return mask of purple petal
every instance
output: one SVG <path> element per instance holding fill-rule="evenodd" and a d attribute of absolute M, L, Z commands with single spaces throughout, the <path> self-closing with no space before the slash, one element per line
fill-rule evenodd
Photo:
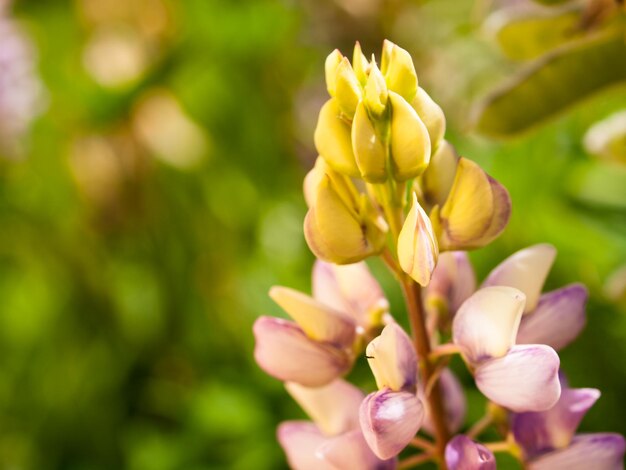
<path fill-rule="evenodd" d="M 380 286 L 369 270 L 365 262 L 347 265 L 336 265 L 319 260 L 314 263 L 312 278 L 313 297 L 317 300 L 337 310 L 347 313 L 362 327 L 367 328 L 372 313 L 387 311 L 389 307 L 388 303 Z"/>
<path fill-rule="evenodd" d="M 487 174 L 493 195 L 493 215 L 489 226 L 476 244 L 480 246 L 484 246 L 497 238 L 503 231 L 506 227 L 510 218 L 512 206 L 510 196 L 506 188 L 492 177 Z"/>
<path fill-rule="evenodd" d="M 321 459 L 316 455 L 316 451 L 327 439 L 313 423 L 306 421 L 289 421 L 279 424 L 277 431 L 277 438 L 286 455 L 290 468 L 297 470 L 335 470 L 332 466 Z"/>
<path fill-rule="evenodd" d="M 373 470 L 393 470 L 396 466 L 396 459 L 380 460 L 371 450 L 365 440 L 361 431 L 357 429 L 328 440 L 317 449 L 317 456 L 325 462 L 332 465 L 333 470 L 350 470 L 354 469 Z"/>
<path fill-rule="evenodd" d="M 417 380 L 417 357 L 412 342 L 404 330 L 397 323 L 391 323 L 384 328 L 379 336 L 373 339 L 366 348 L 366 353 L 369 365 L 375 377 L 378 388 L 382 389 L 387 387 L 395 391 L 415 391 Z"/>
<path fill-rule="evenodd" d="M 530 462 L 527 468 L 531 470 L 624 470 L 623 462 L 626 444 L 622 435 L 610 433 L 597 433 L 595 434 L 583 434 L 575 436 L 569 447 L 546 454 Z"/>
<path fill-rule="evenodd" d="M 464 435 L 458 435 L 451 439 L 448 443 L 445 450 L 445 459 L 448 470 L 496 470 L 496 462 L 493 453 L 483 445 L 473 441 Z"/>
<path fill-rule="evenodd" d="M 504 356 L 511 346 L 515 344 L 515 339 L 524 306 L 524 295 L 515 288 L 500 286 L 481 288 L 462 304 L 453 320 L 453 342 L 462 348 L 463 353 L 472 364 L 476 364 L 488 358 Z"/>
<path fill-rule="evenodd" d="M 506 356 L 490 360 L 483 363 L 476 369 L 475 374 L 476 385 L 485 396 L 494 402 L 515 412 L 543 411 L 553 407 L 559 398 L 561 390 L 558 375 L 560 361 L 558 356 L 554 350 L 548 346 L 542 345 L 517 345 L 512 348 Z"/>
<path fill-rule="evenodd" d="M 439 385 L 441 390 L 448 429 L 450 432 L 455 433 L 460 429 L 464 422 L 466 410 L 466 401 L 464 391 L 462 386 L 450 369 L 446 368 L 442 372 L 439 379 Z M 423 429 L 430 434 L 434 435 L 434 427 L 431 419 L 428 405 L 424 408 L 426 412 L 423 425 Z M 420 393 L 420 399 L 427 405 L 426 401 L 423 397 L 423 393 Z"/>
<path fill-rule="evenodd" d="M 568 446 L 578 427 L 583 417 L 600 396 L 599 390 L 590 388 L 582 389 L 575 389 L 563 388 L 558 402 L 549 410 L 542 412 L 532 412 L 513 414 L 512 419 L 512 430 L 516 441 L 524 450 L 527 456 L 533 456 L 543 452 Z"/>
<path fill-rule="evenodd" d="M 556 256 L 556 249 L 548 244 L 538 244 L 519 251 L 510 256 L 497 266 L 488 276 L 482 286 L 510 286 L 518 289 L 526 295 L 526 305 L 525 312 L 531 311 L 535 308 L 546 278 Z"/>
<path fill-rule="evenodd" d="M 359 408 L 364 396 L 362 391 L 350 383 L 342 379 L 337 379 L 329 384 L 321 387 L 311 388 L 290 382 L 285 384 L 285 388 L 325 435 L 333 436 L 359 427 Z"/>
<path fill-rule="evenodd" d="M 386 389 L 367 396 L 360 406 L 360 419 L 361 429 L 366 440 L 373 452 L 381 459 L 388 459 L 396 456 L 405 448 L 418 431 L 422 423 L 425 411 L 421 401 L 415 394 L 407 392 L 396 392 Z"/>
<path fill-rule="evenodd" d="M 326 306 L 307 295 L 290 288 L 279 286 L 275 286 L 270 289 L 269 295 L 281 308 L 293 318 L 300 327 L 311 339 L 335 344 L 339 346 L 349 347 L 353 344 L 356 333 L 354 320 L 346 314 Z"/>
<path fill-rule="evenodd" d="M 535 310 L 522 318 L 517 337 L 517 344 L 546 344 L 558 351 L 573 341 L 584 328 L 586 321 L 585 307 L 588 295 L 587 289 L 581 284 L 573 284 L 557 290 L 552 291 L 541 296 Z"/>
<path fill-rule="evenodd" d="M 439 254 L 437 265 L 432 276 L 431 281 L 426 290 L 426 298 L 429 303 L 443 301 L 447 305 L 448 311 L 452 316 L 457 311 L 460 306 L 476 289 L 476 278 L 467 253 L 462 251 L 456 251 L 454 252 L 444 252 Z"/>
<path fill-rule="evenodd" d="M 270 375 L 283 381 L 296 382 L 309 387 L 315 387 L 324 385 L 347 372 L 351 365 L 351 361 L 347 353 L 343 350 L 330 345 L 313 341 L 294 323 L 282 319 L 264 316 L 257 319 L 253 328 L 256 341 L 254 355 L 256 361 L 263 370 Z"/>

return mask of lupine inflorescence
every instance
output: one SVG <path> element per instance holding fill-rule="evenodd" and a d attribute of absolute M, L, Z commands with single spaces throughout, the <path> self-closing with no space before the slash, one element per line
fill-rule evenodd
<path fill-rule="evenodd" d="M 326 60 L 326 83 L 331 98 L 322 106 L 315 132 L 315 144 L 320 156 L 304 181 L 304 193 L 309 208 L 303 224 L 307 243 L 318 259 L 313 268 L 312 297 L 285 287 L 273 287 L 269 295 L 294 321 L 261 316 L 253 326 L 256 339 L 255 357 L 262 370 L 285 382 L 285 388 L 312 420 L 281 423 L 276 434 L 291 467 L 297 470 L 410 468 L 431 461 L 451 470 L 495 469 L 494 452 L 509 452 L 529 469 L 621 469 L 626 442 L 617 434 L 574 434 L 583 416 L 600 396 L 599 390 L 569 388 L 556 351 L 570 344 L 584 327 L 587 292 L 583 285 L 574 284 L 542 294 L 543 285 L 557 253 L 551 245 L 541 244 L 518 251 L 495 268 L 479 287 L 466 251 L 488 244 L 504 230 L 512 208 L 507 190 L 471 160 L 460 158 L 444 138 L 446 122 L 441 108 L 420 87 L 410 54 L 385 40 L 379 67 L 374 57 L 368 62 L 357 42 L 352 63 L 336 49 Z M 384 293 L 362 260 L 380 255 L 400 284 L 405 296 L 411 336 L 394 320 Z M 488 403 L 484 418 L 466 427 L 464 390 L 448 366 L 452 354 L 460 355 Z M 363 355 L 374 377 L 369 395 L 342 378 Z M 501 442 L 478 442 L 487 428 L 493 428 L 503 436 Z"/>

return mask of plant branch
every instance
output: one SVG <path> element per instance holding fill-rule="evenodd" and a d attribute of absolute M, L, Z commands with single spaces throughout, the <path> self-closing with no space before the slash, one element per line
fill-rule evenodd
<path fill-rule="evenodd" d="M 433 459 L 432 455 L 428 453 L 423 453 L 408 457 L 398 463 L 398 469 L 407 469 L 428 461 Z"/>
<path fill-rule="evenodd" d="M 411 279 L 405 276 L 402 280 L 402 285 L 407 304 L 407 309 L 412 331 L 412 335 L 416 352 L 418 356 L 423 380 L 428 383 L 434 371 L 433 366 L 429 360 L 431 349 L 430 340 L 427 330 L 421 296 L 421 287 Z M 436 455 L 441 467 L 445 468 L 444 458 L 445 446 L 450 438 L 445 419 L 445 412 L 439 383 L 435 382 L 432 386 L 432 391 L 426 398 L 428 402 L 430 414 L 435 430 L 436 444 Z"/>

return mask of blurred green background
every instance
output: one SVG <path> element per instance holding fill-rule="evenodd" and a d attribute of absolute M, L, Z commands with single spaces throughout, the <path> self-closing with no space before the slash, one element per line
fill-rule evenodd
<path fill-rule="evenodd" d="M 582 137 L 590 125 L 625 106 L 626 87 L 614 86 L 518 137 L 491 141 L 472 130 L 471 120 L 477 101 L 521 66 L 505 58 L 482 28 L 488 14 L 506 2 L 475 1 L 291 0 L 21 0 L 1 14 L 32 40 L 32 73 L 41 84 L 30 128 L 0 150 L 0 411 L 0 469 L 274 469 L 286 466 L 274 434 L 278 421 L 303 416 L 277 381 L 264 375 L 253 362 L 251 324 L 261 314 L 282 315 L 265 295 L 271 285 L 282 284 L 308 291 L 312 258 L 301 233 L 305 209 L 300 182 L 316 157 L 311 136 L 324 95 L 323 60 L 337 46 L 347 55 L 358 38 L 367 54 L 377 53 L 385 37 L 413 52 L 421 85 L 441 104 L 448 118 L 448 138 L 462 154 L 476 160 L 511 191 L 514 211 L 510 225 L 497 243 L 471 254 L 480 278 L 511 252 L 542 240 L 556 245 L 560 251 L 547 287 L 581 280 L 592 290 L 587 327 L 579 341 L 560 354 L 572 386 L 600 387 L 604 395 L 584 420 L 582 430 L 626 432 L 626 330 L 624 276 L 612 274 L 626 263 L 626 179 L 622 162 L 605 169 L 583 149 Z M 372 262 L 398 317 L 404 316 L 400 292 L 379 263 Z M 468 418 L 482 415 L 482 400 L 472 393 Z"/>

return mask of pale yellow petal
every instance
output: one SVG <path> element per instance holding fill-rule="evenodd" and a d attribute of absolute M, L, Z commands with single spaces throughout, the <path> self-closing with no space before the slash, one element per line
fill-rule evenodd
<path fill-rule="evenodd" d="M 384 77 L 373 60 L 365 89 L 364 99 L 368 109 L 374 116 L 381 117 L 385 111 L 388 99 L 388 92 L 386 83 Z"/>
<path fill-rule="evenodd" d="M 425 170 L 430 160 L 431 147 L 427 129 L 413 108 L 408 104 L 406 100 L 396 93 L 390 91 L 389 96 L 392 112 L 390 134 L 390 149 L 394 178 L 399 181 L 404 181 L 417 176 Z"/>
<path fill-rule="evenodd" d="M 384 182 L 387 178 L 387 170 L 386 166 L 387 154 L 386 146 L 382 142 L 374 125 L 369 116 L 364 102 L 360 102 L 357 107 L 352 126 L 352 139 L 353 151 L 362 177 L 367 181 L 373 183 L 379 183 Z"/>
<path fill-rule="evenodd" d="M 398 239 L 398 259 L 402 269 L 408 274 L 418 283 L 423 286 L 428 285 L 437 262 L 438 252 L 438 248 L 430 220 L 419 204 L 415 194 L 413 194 L 413 204 L 405 221 Z"/>
<path fill-rule="evenodd" d="M 352 65 L 357 78 L 363 87 L 367 81 L 367 77 L 369 70 L 369 64 L 366 57 L 363 53 L 361 49 L 360 43 L 357 41 L 354 48 L 353 55 Z"/>
<path fill-rule="evenodd" d="M 442 108 L 419 86 L 416 95 L 411 104 L 427 128 L 431 142 L 431 146 L 433 151 L 437 150 L 439 144 L 444 136 L 446 128 L 446 120 Z"/>
<path fill-rule="evenodd" d="M 353 153 L 352 149 L 350 125 L 341 118 L 341 111 L 337 102 L 334 98 L 329 100 L 325 103 L 320 111 L 317 126 L 315 130 L 314 138 L 315 146 L 318 152 L 332 168 L 341 173 L 353 176 L 360 176 Z"/>
<path fill-rule="evenodd" d="M 343 56 L 339 50 L 335 49 L 332 53 L 327 56 L 325 63 L 325 75 L 327 90 L 332 97 L 335 93 L 336 83 L 336 75 L 337 67 L 342 60 Z"/>
<path fill-rule="evenodd" d="M 418 80 L 412 59 L 409 53 L 405 50 L 394 44 L 390 53 L 388 64 L 386 67 L 385 76 L 389 89 L 399 94 L 409 102 L 411 102 L 417 93 L 418 84 Z"/>
<path fill-rule="evenodd" d="M 357 106 L 362 97 L 362 89 L 353 70 L 348 59 L 345 56 L 337 67 L 335 94 L 335 98 L 337 101 L 340 109 L 348 119 L 352 119 Z"/>

